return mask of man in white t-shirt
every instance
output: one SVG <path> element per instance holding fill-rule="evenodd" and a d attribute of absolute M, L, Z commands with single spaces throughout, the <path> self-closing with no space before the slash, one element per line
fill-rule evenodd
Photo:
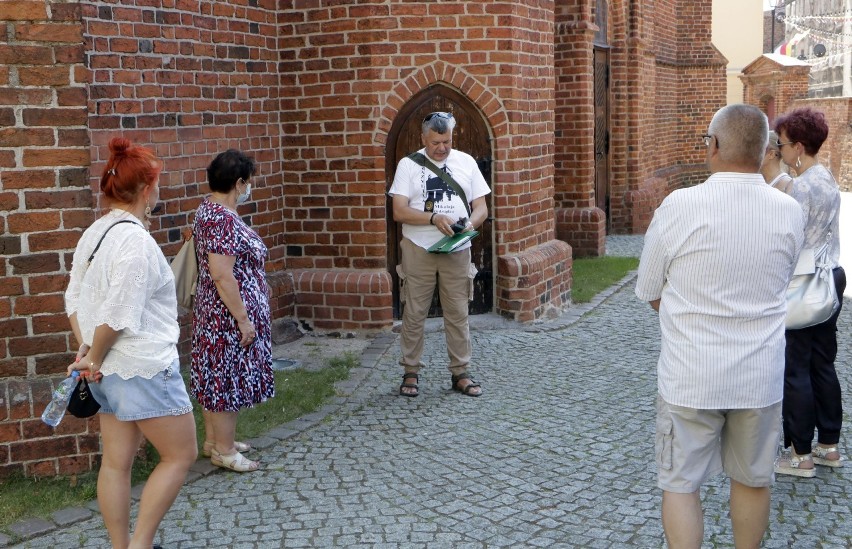
<path fill-rule="evenodd" d="M 658 366 L 656 454 L 659 487 L 663 490 L 662 521 L 669 548 L 700 548 L 703 538 L 703 517 L 699 490 L 703 481 L 723 471 L 730 477 L 730 513 L 737 548 L 758 547 L 767 527 L 774 460 L 778 448 L 784 377 L 786 290 L 802 246 L 804 218 L 794 199 L 766 185 L 759 171 L 767 141 L 768 127 L 765 115 L 754 106 L 730 105 L 715 113 L 704 139 L 711 176 L 702 184 L 672 192 L 658 208 L 647 231 L 637 280 L 636 295 L 658 309 L 662 342 Z"/>
<path fill-rule="evenodd" d="M 471 263 L 470 242 L 449 253 L 430 253 L 426 250 L 444 237 L 455 234 L 453 225 L 461 222 L 464 231 L 473 230 L 484 222 L 488 213 L 485 198 L 490 190 L 471 155 L 452 149 L 452 133 L 456 122 L 451 113 L 435 112 L 426 116 L 422 124 L 422 148 L 419 152 L 452 178 L 464 193 L 471 208 L 469 215 L 464 201 L 455 190 L 433 171 L 408 157 L 400 161 L 389 193 L 392 197 L 394 221 L 402 223 L 401 265 L 397 267 L 401 282 L 400 298 L 403 308 L 400 363 L 405 370 L 399 394 L 415 398 L 419 393 L 418 380 L 424 341 L 424 330 L 435 287 L 437 283 L 442 308 L 452 388 L 469 396 L 480 396 L 482 389 L 467 372 L 471 357 L 471 346 L 468 321 L 468 303 L 472 298 L 473 278 L 477 271 Z"/>

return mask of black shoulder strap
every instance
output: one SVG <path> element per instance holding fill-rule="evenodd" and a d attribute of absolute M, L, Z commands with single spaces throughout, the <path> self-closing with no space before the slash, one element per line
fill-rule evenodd
<path fill-rule="evenodd" d="M 133 221 L 129 220 L 121 220 L 109 226 L 100 239 L 91 254 L 88 259 L 88 263 L 90 264 L 103 241 L 107 233 L 114 227 L 119 224 L 123 223 L 127 223 L 138 224 Z"/>
<path fill-rule="evenodd" d="M 450 175 L 430 161 L 426 156 L 419 152 L 414 152 L 407 157 L 419 165 L 427 168 L 437 175 L 461 197 L 469 217 L 471 216 L 471 209 L 465 193 L 459 185 Z"/>

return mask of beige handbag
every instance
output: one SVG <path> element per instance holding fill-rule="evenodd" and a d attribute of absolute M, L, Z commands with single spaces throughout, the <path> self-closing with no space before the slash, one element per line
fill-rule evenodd
<path fill-rule="evenodd" d="M 194 236 L 191 236 L 183 245 L 180 250 L 171 263 L 171 267 L 174 274 L 175 280 L 177 300 L 179 306 L 185 309 L 191 309 L 197 286 L 198 276 L 198 264 L 194 240 Z"/>

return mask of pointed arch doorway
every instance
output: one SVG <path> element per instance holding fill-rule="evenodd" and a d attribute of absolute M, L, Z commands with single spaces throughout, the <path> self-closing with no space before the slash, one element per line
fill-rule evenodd
<path fill-rule="evenodd" d="M 473 103 L 457 91 L 439 84 L 433 84 L 412 97 L 400 110 L 389 133 L 386 148 L 386 190 L 390 190 L 398 162 L 404 157 L 421 148 L 421 123 L 427 114 L 438 111 L 452 112 L 457 122 L 453 135 L 453 148 L 471 155 L 477 162 L 487 184 L 492 187 L 491 176 L 492 156 L 490 132 L 486 121 Z M 472 261 L 479 271 L 474 281 L 474 298 L 469 307 L 470 314 L 480 314 L 492 311 L 494 299 L 494 275 L 492 263 L 492 194 L 485 196 L 488 207 L 489 216 L 479 229 L 480 235 L 473 240 L 471 251 Z M 392 202 L 389 196 L 387 203 L 387 266 L 392 279 L 393 305 L 394 319 L 402 318 L 399 298 L 399 281 L 395 268 L 400 262 L 401 225 L 393 221 Z M 433 317 L 442 315 L 436 291 L 429 316 Z"/>

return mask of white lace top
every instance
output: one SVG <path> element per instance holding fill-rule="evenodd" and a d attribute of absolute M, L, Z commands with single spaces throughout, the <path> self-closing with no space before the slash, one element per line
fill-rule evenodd
<path fill-rule="evenodd" d="M 135 216 L 122 210 L 114 209 L 91 225 L 83 234 L 74 252 L 69 284 L 65 294 L 66 311 L 69 316 L 76 312 L 84 343 L 91 345 L 96 326 L 105 324 L 120 332 L 120 336 L 104 358 L 101 368 L 102 375 L 117 374 L 125 380 L 137 376 L 150 379 L 170 365 L 178 356 L 176 347 L 179 337 L 176 294 L 173 272 L 157 243 Z M 121 223 L 110 229 L 90 265 L 88 259 L 101 237 L 110 226 L 121 220 L 130 220 L 134 223 Z"/>
<path fill-rule="evenodd" d="M 839 265 L 840 246 L 839 239 L 839 222 L 840 194 L 838 186 L 830 171 L 822 164 L 817 163 L 794 179 L 794 184 L 792 196 L 800 205 L 806 217 L 804 248 L 813 248 L 817 250 L 825 244 L 829 230 L 831 232 L 827 253 L 828 262 L 833 268 Z"/>

